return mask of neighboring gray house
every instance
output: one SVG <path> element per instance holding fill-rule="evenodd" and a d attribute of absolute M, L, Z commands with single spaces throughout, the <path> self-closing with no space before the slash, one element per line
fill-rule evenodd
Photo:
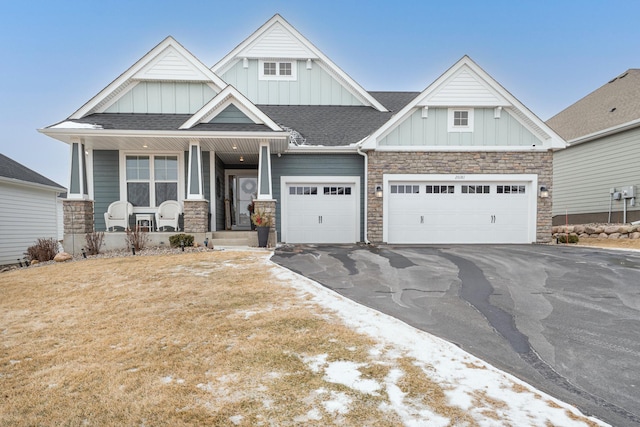
<path fill-rule="evenodd" d="M 551 199 L 543 197 L 552 186 L 552 151 L 566 146 L 562 139 L 466 55 L 422 92 L 368 92 L 282 18 L 275 15 L 210 69 L 169 36 L 64 121 L 39 131 L 71 146 L 71 176 L 65 208 L 65 236 L 105 230 L 104 213 L 113 201 L 128 201 L 134 206 L 129 225 L 155 214 L 164 200 L 178 200 L 184 207 L 184 231 L 196 235 L 197 241 L 221 237 L 220 230 L 249 230 L 249 206 L 253 203 L 273 217 L 278 241 L 290 243 L 531 243 L 551 240 Z"/>
<path fill-rule="evenodd" d="M 0 155 L 0 265 L 16 264 L 24 258 L 24 252 L 40 238 L 49 238 L 60 239 L 59 220 L 62 212 L 58 195 L 66 190 L 61 186 L 30 169 L 1 154 Z"/>
<path fill-rule="evenodd" d="M 553 224 L 563 224 L 567 221 L 572 224 L 599 222 L 632 222 L 640 220 L 640 199 L 635 199 L 640 187 L 640 69 L 629 69 L 548 120 L 547 124 L 567 141 L 567 149 L 554 152 Z"/>

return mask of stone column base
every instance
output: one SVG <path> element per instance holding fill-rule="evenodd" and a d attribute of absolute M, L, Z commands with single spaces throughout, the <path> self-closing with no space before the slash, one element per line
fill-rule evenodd
<path fill-rule="evenodd" d="M 205 233 L 208 231 L 209 213 L 209 202 L 206 200 L 183 200 L 184 211 L 183 215 L 184 217 L 184 233 Z"/>
<path fill-rule="evenodd" d="M 63 212 L 64 234 L 84 234 L 94 232 L 94 202 L 91 200 L 71 200 L 67 199 L 63 201 Z"/>
<path fill-rule="evenodd" d="M 268 247 L 275 247 L 277 242 L 276 231 L 276 200 L 270 199 L 268 200 L 254 200 L 254 205 L 255 211 L 261 210 L 270 221 L 271 226 L 268 243 Z M 257 231 L 256 236 L 255 244 L 257 247 Z"/>

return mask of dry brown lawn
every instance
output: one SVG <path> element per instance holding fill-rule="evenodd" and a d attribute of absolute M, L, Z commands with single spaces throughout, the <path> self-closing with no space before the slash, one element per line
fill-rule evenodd
<path fill-rule="evenodd" d="M 450 425 L 478 425 L 468 413 L 450 404 L 444 389 L 410 358 L 402 356 L 394 367 L 372 354 L 373 340 L 346 327 L 338 318 L 287 283 L 282 283 L 271 270 L 264 252 L 220 251 L 143 257 L 104 258 L 26 268 L 0 274 L 0 426 L 135 426 L 227 425 L 394 426 L 403 424 L 397 413 L 384 409 L 389 397 L 384 390 L 371 394 L 327 380 L 322 371 L 314 370 L 306 358 L 324 354 L 328 362 L 348 361 L 359 365 L 363 377 L 383 385 L 392 367 L 405 373 L 396 385 L 405 395 L 451 421 Z M 337 409 L 328 402 L 333 395 L 349 403 L 348 411 Z M 478 404 L 491 407 L 496 405 L 478 394 Z"/>
<path fill-rule="evenodd" d="M 611 239 L 589 238 L 584 238 L 579 240 L 578 245 L 583 246 L 593 246 L 597 247 L 608 248 L 629 249 L 640 250 L 640 239 Z"/>

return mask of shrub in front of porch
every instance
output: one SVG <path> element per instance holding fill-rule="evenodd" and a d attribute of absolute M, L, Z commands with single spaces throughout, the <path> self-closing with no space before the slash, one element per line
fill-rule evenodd
<path fill-rule="evenodd" d="M 194 236 L 192 235 L 181 233 L 183 234 L 179 234 L 173 235 L 169 237 L 169 242 L 171 247 L 178 248 L 183 245 L 186 247 L 190 247 L 194 245 Z"/>

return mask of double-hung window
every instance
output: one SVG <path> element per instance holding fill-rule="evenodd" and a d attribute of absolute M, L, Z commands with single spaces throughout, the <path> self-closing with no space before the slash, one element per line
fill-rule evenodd
<path fill-rule="evenodd" d="M 170 200 L 178 200 L 178 156 L 172 155 L 127 155 L 125 160 L 126 164 L 126 184 L 127 200 L 135 207 L 158 207 L 163 201 Z"/>

